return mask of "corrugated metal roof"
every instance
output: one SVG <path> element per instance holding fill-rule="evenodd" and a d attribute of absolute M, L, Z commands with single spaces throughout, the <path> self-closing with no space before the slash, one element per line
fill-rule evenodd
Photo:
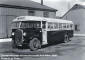
<path fill-rule="evenodd" d="M 0 4 L 1 6 L 4 5 L 4 6 L 9 5 L 10 6 L 11 5 L 17 7 L 27 7 L 25 8 L 29 7 L 27 8 L 34 8 L 38 9 L 42 10 L 40 9 L 45 10 L 54 11 L 58 11 L 56 9 L 49 7 L 45 5 L 40 5 L 42 4 L 29 0 L 0 0 Z"/>
<path fill-rule="evenodd" d="M 80 4 L 76 4 L 70 9 L 72 10 L 81 9 L 85 8 L 85 5 Z"/>
<path fill-rule="evenodd" d="M 80 9 L 85 9 L 85 5 L 79 4 L 75 4 L 72 8 L 67 11 L 62 17 L 62 18 L 67 15 L 70 11 Z"/>

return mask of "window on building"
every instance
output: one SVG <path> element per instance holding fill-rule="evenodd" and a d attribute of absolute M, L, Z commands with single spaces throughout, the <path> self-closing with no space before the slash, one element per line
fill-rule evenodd
<path fill-rule="evenodd" d="M 76 24 L 75 27 L 75 31 L 80 31 L 79 26 L 79 24 Z"/>
<path fill-rule="evenodd" d="M 28 11 L 28 15 L 33 16 L 35 16 L 35 11 Z"/>
<path fill-rule="evenodd" d="M 44 11 L 43 16 L 45 17 L 49 17 L 49 12 L 48 11 Z"/>

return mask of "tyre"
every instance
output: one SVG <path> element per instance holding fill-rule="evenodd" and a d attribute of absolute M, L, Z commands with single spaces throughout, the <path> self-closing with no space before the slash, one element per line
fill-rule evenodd
<path fill-rule="evenodd" d="M 66 33 L 64 36 L 64 43 L 70 42 L 69 41 L 69 37 Z"/>
<path fill-rule="evenodd" d="M 33 51 L 37 50 L 37 49 L 41 48 L 41 44 L 39 39 L 38 41 L 38 38 L 32 38 L 34 39 L 30 40 L 29 45 L 30 50 Z"/>

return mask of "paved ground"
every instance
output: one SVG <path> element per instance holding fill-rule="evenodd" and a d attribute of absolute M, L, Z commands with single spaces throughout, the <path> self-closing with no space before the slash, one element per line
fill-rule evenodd
<path fill-rule="evenodd" d="M 8 42 L 1 42 L 0 45 L 0 53 L 1 57 L 5 57 L 4 56 L 6 57 L 6 55 L 24 55 L 24 58 L 23 56 L 19 56 L 19 59 L 15 59 L 14 57 L 14 60 L 85 60 L 85 37 L 73 37 L 70 42 L 66 43 L 62 43 L 48 46 L 49 45 L 43 46 L 43 48 L 36 51 L 31 51 L 28 49 L 12 49 L 11 46 L 11 42 L 10 41 Z M 1 58 L 3 60 L 7 60 L 2 58 Z M 10 60 L 12 59 L 7 59 Z"/>

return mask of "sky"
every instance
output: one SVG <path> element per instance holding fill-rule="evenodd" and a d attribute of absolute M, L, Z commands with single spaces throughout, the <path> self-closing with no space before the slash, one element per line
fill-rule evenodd
<path fill-rule="evenodd" d="M 62 16 L 75 4 L 81 2 L 85 2 L 85 0 L 42 0 L 44 1 L 44 5 L 45 5 L 49 6 L 58 10 L 56 13 L 56 17 L 57 16 L 61 17 Z M 41 0 L 33 0 L 31 1 L 39 2 L 40 4 Z"/>

